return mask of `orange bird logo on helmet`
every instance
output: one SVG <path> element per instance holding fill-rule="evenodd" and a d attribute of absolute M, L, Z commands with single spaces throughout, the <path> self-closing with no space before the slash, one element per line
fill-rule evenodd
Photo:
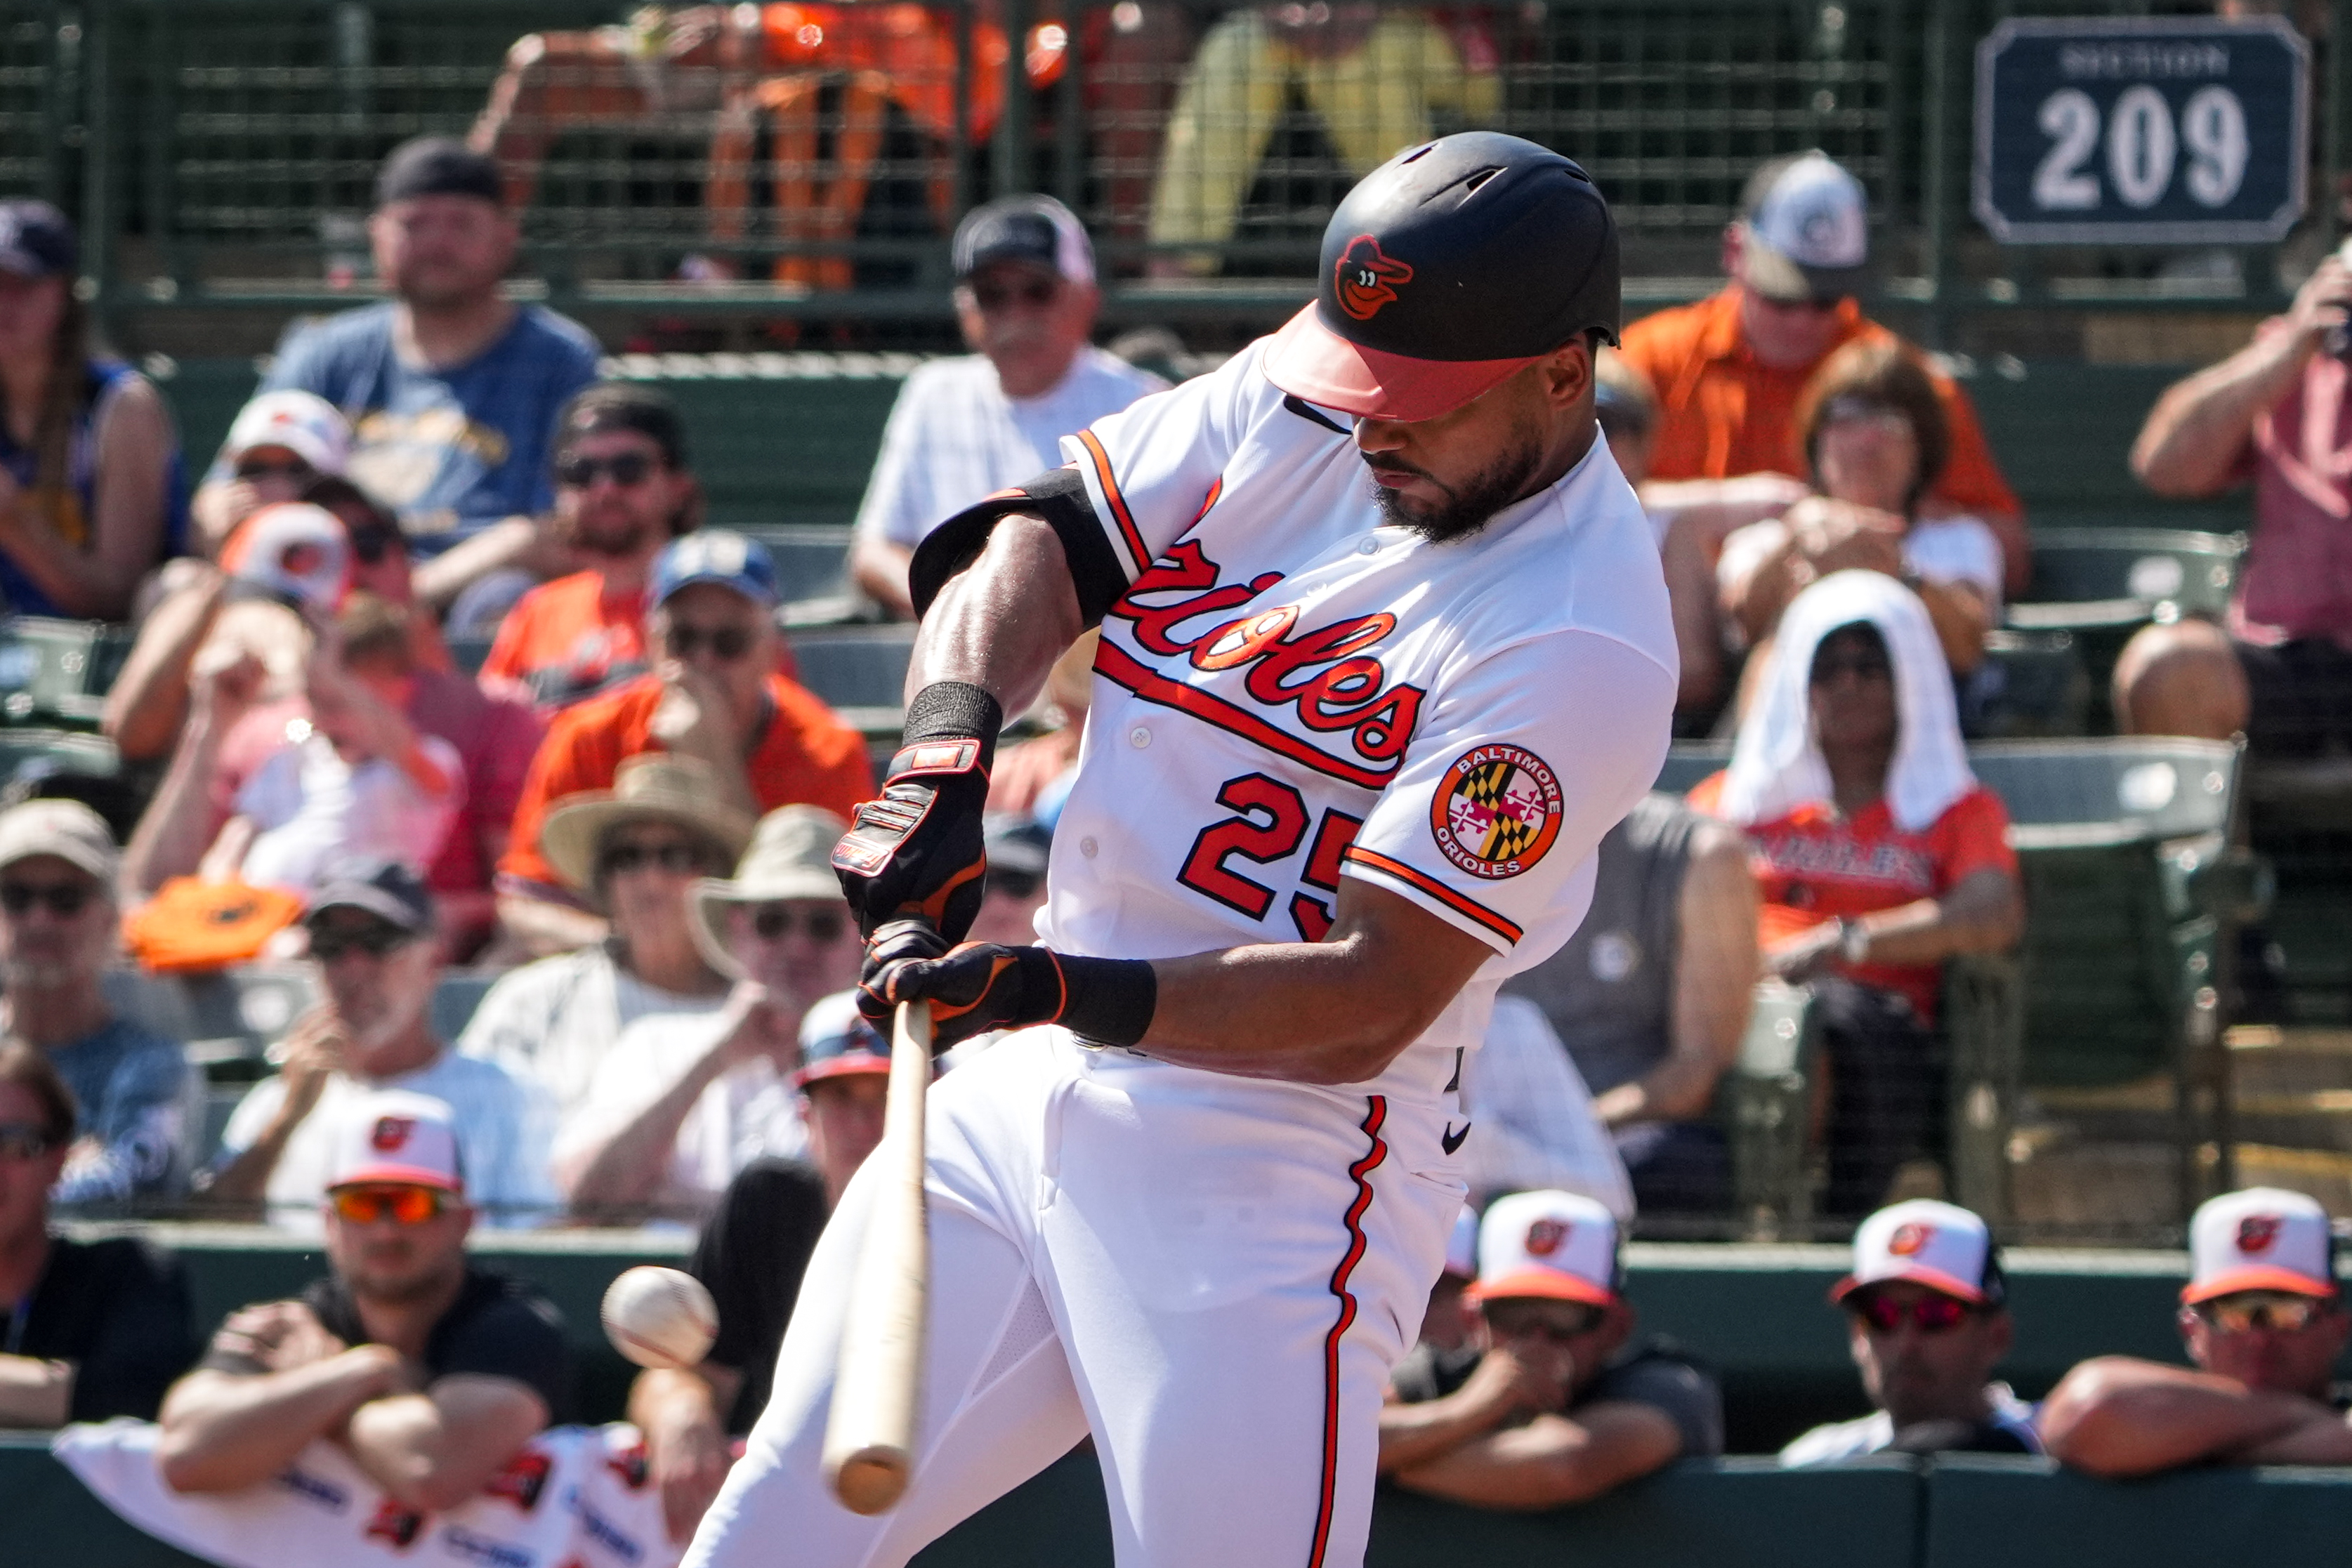
<path fill-rule="evenodd" d="M 1352 240 L 1336 267 L 1336 297 L 1342 310 L 1357 320 L 1370 320 L 1388 304 L 1399 298 L 1395 288 L 1413 278 L 1413 267 L 1386 256 L 1374 237 L 1365 234 Z"/>

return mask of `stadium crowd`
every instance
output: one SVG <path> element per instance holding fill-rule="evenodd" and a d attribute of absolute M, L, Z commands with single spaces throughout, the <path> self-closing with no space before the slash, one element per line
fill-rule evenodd
<path fill-rule="evenodd" d="M 135 620 L 138 635 L 102 720 L 124 756 L 163 775 L 128 838 L 75 800 L 24 799 L 0 811 L 0 1425 L 156 1416 L 168 1484 L 192 1494 L 250 1487 L 324 1433 L 401 1504 L 428 1511 L 476 1494 L 572 1405 L 567 1351 L 545 1299 L 466 1260 L 471 1228 L 666 1220 L 700 1228 L 691 1269 L 719 1302 L 719 1339 L 701 1367 L 642 1375 L 629 1398 L 674 1535 L 690 1532 L 757 1410 L 809 1248 L 879 1130 L 888 1049 L 848 1003 L 861 949 L 827 856 L 873 783 L 866 738 L 794 680 L 775 565 L 757 540 L 705 525 L 687 421 L 652 387 L 598 380 L 596 344 L 577 323 L 500 296 L 518 228 L 498 163 L 456 142 L 420 140 L 383 164 L 369 235 L 389 300 L 294 329 L 192 494 L 155 389 L 92 346 L 71 288 L 77 236 L 42 203 L 0 205 L 0 591 L 16 612 Z M 1965 754 L 1987 634 L 2029 567 L 2023 520 L 1958 383 L 1858 308 L 1869 231 L 1860 183 L 1814 152 L 1758 170 L 1725 243 L 1721 292 L 1629 326 L 1598 398 L 1609 447 L 1654 518 L 1684 657 L 1679 727 L 1732 737 L 1727 766 L 1681 798 L 1654 794 L 1602 845 L 1591 914 L 1568 947 L 1512 982 L 1465 1090 L 1473 1203 L 1381 1427 L 1380 1469 L 1398 1487 L 1498 1509 L 1549 1508 L 1725 1446 L 1723 1409 L 1703 1351 L 1643 1337 L 1622 1291 L 1622 1236 L 1641 1220 L 1730 1208 L 1730 1155 L 1716 1104 L 1761 980 L 1808 988 L 1822 1030 L 1823 1214 L 1854 1225 L 1853 1271 L 1834 1294 L 1872 1416 L 1804 1434 L 1781 1455 L 1793 1467 L 1890 1449 L 2044 1451 L 2096 1474 L 2137 1474 L 2203 1460 L 2352 1462 L 2331 1368 L 2346 1337 L 2326 1213 L 2299 1195 L 2251 1189 L 2199 1210 L 2179 1325 L 2194 1370 L 2106 1357 L 2080 1365 L 2037 1407 L 1993 1378 L 2013 1333 L 1999 1250 L 1983 1219 L 1948 1202 L 1938 988 L 1948 959 L 2012 947 L 2026 918 L 2004 808 Z M 2348 728 L 2343 516 L 2342 359 L 2315 351 L 2352 303 L 2352 275 L 2331 260 L 2242 353 L 2172 390 L 2150 416 L 2134 464 L 2165 494 L 2255 483 L 2258 547 L 2226 628 L 2189 619 L 2140 632 L 2116 674 L 2126 726 L 2304 752 Z M 954 237 L 958 312 L 971 352 L 907 381 L 857 520 L 854 580 L 883 614 L 906 612 L 908 552 L 958 507 L 1057 461 L 1061 439 L 1163 383 L 1091 345 L 1098 301 L 1088 235 L 1056 202 L 1026 196 L 978 208 Z M 118 980 L 123 959 L 152 976 L 304 965 L 316 994 L 215 1135 L 202 1074 Z M 329 1270 L 297 1301 L 252 1303 L 202 1340 L 176 1264 L 144 1240 L 70 1240 L 57 1218 L 174 1212 L 258 1220 L 323 1238 Z M 1024 938 L 1043 901 L 1055 813 L 1085 722 L 1083 644 L 998 770 L 980 936 Z M 455 1022 L 436 1006 L 457 970 L 496 977 Z M 1212 212 L 1163 220 L 1179 238 L 1215 232 Z M 450 649 L 488 639 L 478 676 Z"/>

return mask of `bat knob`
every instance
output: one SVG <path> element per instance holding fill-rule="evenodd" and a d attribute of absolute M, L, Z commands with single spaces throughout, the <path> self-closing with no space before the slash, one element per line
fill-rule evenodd
<path fill-rule="evenodd" d="M 862 1516 L 877 1515 L 894 1507 L 905 1491 L 910 1476 L 907 1455 L 890 1448 L 873 1448 L 854 1452 L 842 1459 L 834 1477 L 833 1491 L 845 1507 Z"/>

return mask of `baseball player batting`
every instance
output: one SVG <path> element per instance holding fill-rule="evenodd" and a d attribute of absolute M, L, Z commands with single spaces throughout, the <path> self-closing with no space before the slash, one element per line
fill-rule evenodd
<path fill-rule="evenodd" d="M 809 1264 L 766 1411 L 687 1557 L 693 1568 L 891 1566 L 1093 1434 L 1122 1568 L 1354 1568 L 1364 1556 L 1384 1382 L 1412 1340 L 1463 1198 L 1458 1085 L 1500 982 L 1559 947 L 1587 906 L 1597 843 L 1652 781 L 1667 743 L 1677 668 L 1658 555 L 1636 499 L 1595 434 L 1592 353 L 1620 325 L 1618 238 L 1603 198 L 1575 162 L 1519 139 L 1472 132 L 1408 150 L 1370 174 L 1340 204 L 1323 241 L 1317 302 L 1216 371 L 1111 416 L 1064 444 L 1067 465 L 961 513 L 927 538 L 913 566 L 919 635 L 903 750 L 835 856 L 871 938 L 861 1004 L 877 1019 L 898 1001 L 929 999 L 940 1048 L 985 1030 L 1012 1030 L 936 1087 L 928 1119 L 932 1284 L 913 1483 L 893 1512 L 861 1518 L 828 1495 L 819 1461 L 844 1306 L 873 1185 L 854 1181 Z M 1001 718 L 1033 700 L 1055 656 L 1089 625 L 1103 632 L 1079 764 L 1055 841 L 1037 946 L 955 946 L 980 898 L 982 803 Z"/>

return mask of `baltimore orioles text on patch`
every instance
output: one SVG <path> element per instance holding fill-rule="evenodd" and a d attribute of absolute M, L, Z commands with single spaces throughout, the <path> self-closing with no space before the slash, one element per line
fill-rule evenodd
<path fill-rule="evenodd" d="M 1559 832 L 1563 800 L 1562 792 L 1553 768 L 1528 750 L 1509 745 L 1491 744 L 1472 748 L 1454 762 L 1439 783 L 1432 804 L 1431 827 L 1440 851 L 1458 868 L 1482 879 L 1498 880 L 1520 874 L 1542 859 Z"/>

